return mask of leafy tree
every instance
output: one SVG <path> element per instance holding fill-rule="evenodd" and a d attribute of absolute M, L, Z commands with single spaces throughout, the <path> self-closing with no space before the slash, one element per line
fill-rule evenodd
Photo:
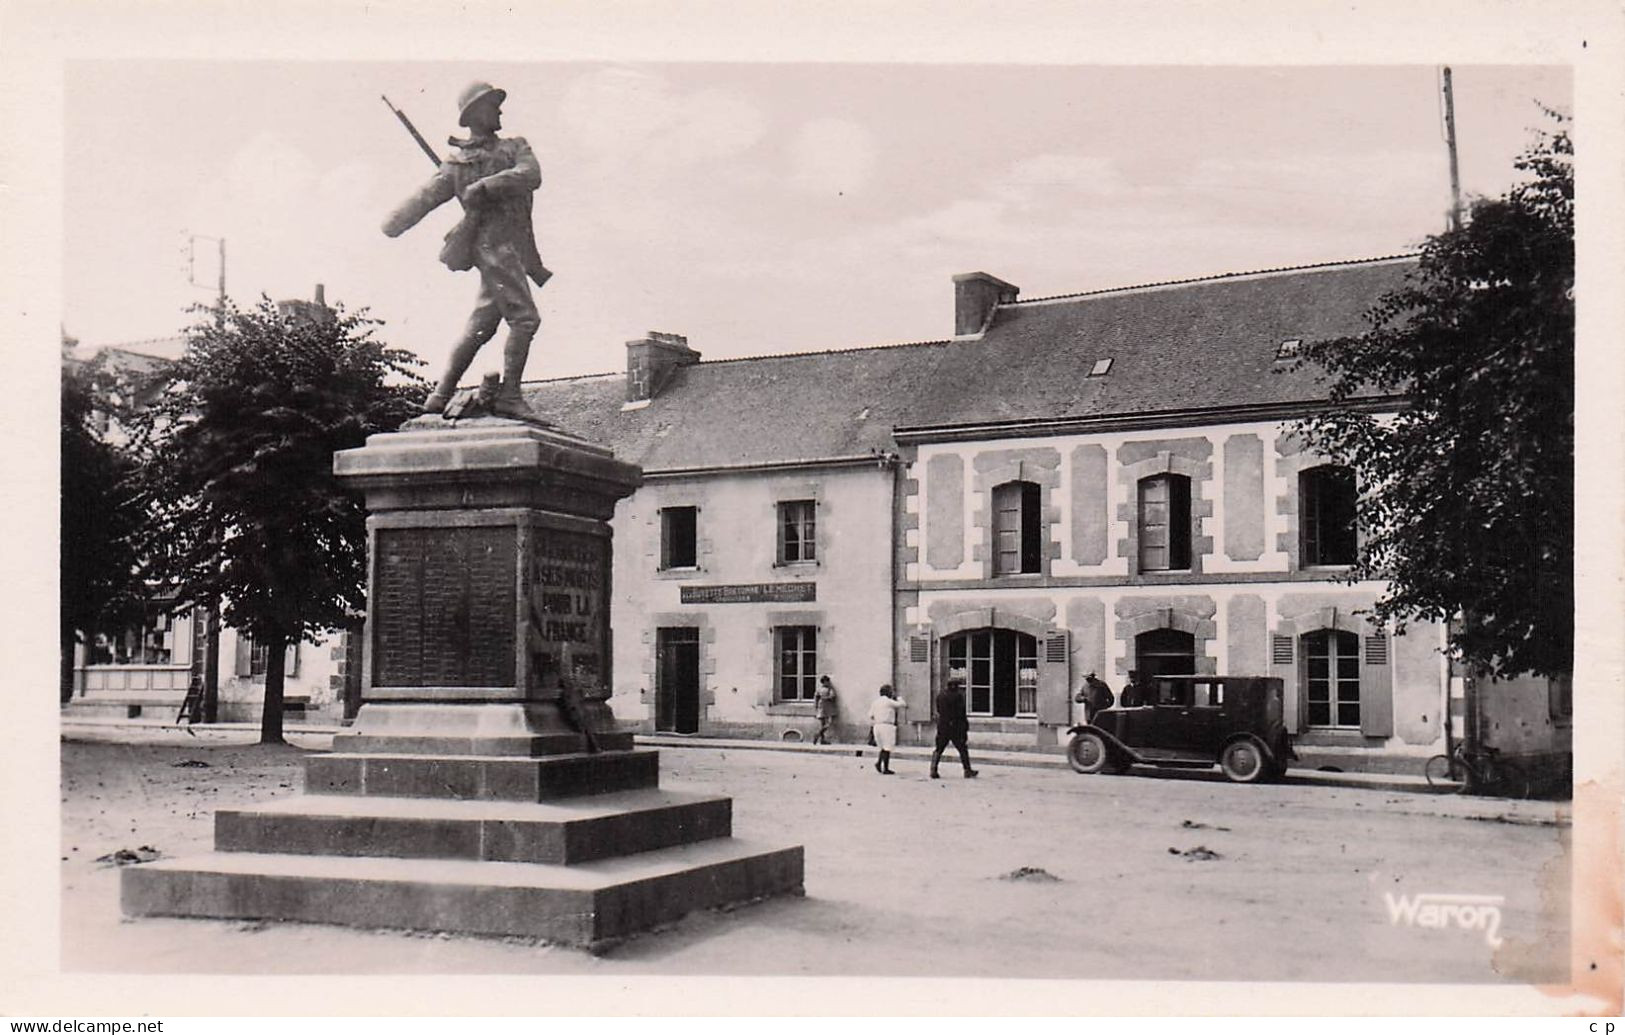
<path fill-rule="evenodd" d="M 1363 481 L 1358 513 L 1364 539 L 1348 581 L 1373 578 L 1392 580 L 1373 612 L 1380 619 L 1454 621 L 1451 645 L 1473 667 L 1497 676 L 1567 674 L 1572 668 L 1574 457 L 1573 149 L 1566 115 L 1546 111 L 1556 123 L 1515 163 L 1527 178 L 1499 198 L 1474 200 L 1464 226 L 1426 239 L 1417 268 L 1367 314 L 1371 329 L 1360 335 L 1310 344 L 1303 358 L 1324 368 L 1332 405 L 1296 425 L 1312 447 L 1360 471 Z M 1366 415 L 1340 405 L 1371 393 L 1403 393 L 1408 401 L 1395 418 Z"/>
<path fill-rule="evenodd" d="M 136 539 L 142 516 L 136 500 L 134 459 L 101 432 L 111 416 L 106 409 L 107 392 L 101 373 L 87 366 L 64 366 L 61 384 L 60 417 L 60 456 L 61 472 L 59 586 L 60 695 L 64 704 L 72 695 L 74 645 L 92 640 L 97 633 L 117 633 L 139 613 L 143 594 L 137 568 Z"/>
<path fill-rule="evenodd" d="M 149 575 L 179 592 L 182 603 L 220 604 L 222 618 L 268 651 L 261 743 L 282 743 L 285 652 L 289 645 L 341 627 L 347 615 L 364 605 L 366 546 L 364 508 L 332 475 L 333 452 L 362 445 L 369 434 L 394 428 L 416 412 L 423 388 L 412 354 L 387 347 L 371 338 L 377 320 L 303 303 L 274 304 L 265 298 L 248 310 L 229 301 L 192 327 L 170 391 L 146 413 L 143 436 L 145 502 L 151 514 L 145 545 Z"/>

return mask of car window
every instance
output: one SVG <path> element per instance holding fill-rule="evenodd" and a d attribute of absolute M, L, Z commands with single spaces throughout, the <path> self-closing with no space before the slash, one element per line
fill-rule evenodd
<path fill-rule="evenodd" d="M 1156 684 L 1156 704 L 1163 706 L 1186 707 L 1190 705 L 1191 684 L 1181 681 L 1167 681 L 1159 680 Z"/>
<path fill-rule="evenodd" d="M 1222 706 L 1224 698 L 1224 687 L 1222 683 L 1215 682 L 1209 683 L 1203 682 L 1192 684 L 1192 704 L 1196 707 L 1208 707 L 1217 708 Z"/>

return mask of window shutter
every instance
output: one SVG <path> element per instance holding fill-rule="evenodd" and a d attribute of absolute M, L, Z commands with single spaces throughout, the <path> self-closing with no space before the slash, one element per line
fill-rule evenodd
<path fill-rule="evenodd" d="M 236 636 L 234 662 L 234 675 L 245 678 L 251 676 L 251 655 L 252 643 L 250 637 L 242 631 L 238 631 Z"/>
<path fill-rule="evenodd" d="M 1062 726 L 1070 723 L 1070 710 L 1069 631 L 1060 628 L 1043 639 L 1039 669 L 1037 710 L 1039 723 Z"/>
<path fill-rule="evenodd" d="M 1365 637 L 1365 649 L 1364 664 L 1376 666 L 1377 665 L 1388 665 L 1388 639 L 1384 634 Z"/>
<path fill-rule="evenodd" d="M 1383 665 L 1362 664 L 1360 674 L 1360 726 L 1362 735 L 1370 737 L 1390 737 L 1394 733 L 1392 675 L 1385 658 Z M 1368 640 L 1367 649 L 1369 654 L 1370 645 Z M 1383 651 L 1386 655 L 1386 642 Z"/>
<path fill-rule="evenodd" d="M 1184 570 L 1191 567 L 1192 546 L 1191 523 L 1191 487 L 1189 477 L 1169 475 L 1168 556 L 1168 567 L 1174 570 Z"/>
<path fill-rule="evenodd" d="M 897 689 L 900 697 L 908 706 L 903 716 L 905 723 L 928 722 L 932 720 L 932 681 L 930 661 L 930 640 L 928 636 L 910 636 L 907 660 L 899 665 Z"/>
<path fill-rule="evenodd" d="M 285 652 L 285 678 L 297 677 L 300 657 L 299 643 L 296 642 L 288 645 Z"/>
<path fill-rule="evenodd" d="M 1272 636 L 1272 650 L 1271 663 L 1275 665 L 1291 665 L 1294 659 L 1293 640 L 1288 636 Z"/>

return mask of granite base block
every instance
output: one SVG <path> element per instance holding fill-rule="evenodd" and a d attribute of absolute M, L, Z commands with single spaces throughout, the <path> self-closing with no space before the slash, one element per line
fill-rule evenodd
<path fill-rule="evenodd" d="M 468 800 L 539 801 L 658 786 L 658 751 L 638 750 L 525 758 L 502 756 L 409 755 L 342 753 L 315 756 L 306 760 L 305 793 Z"/>

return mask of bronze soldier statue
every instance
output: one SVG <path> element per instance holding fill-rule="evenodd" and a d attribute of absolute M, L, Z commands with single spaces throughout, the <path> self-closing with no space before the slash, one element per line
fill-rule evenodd
<path fill-rule="evenodd" d="M 459 198 L 465 211 L 462 219 L 447 236 L 439 259 L 452 270 L 479 269 L 480 287 L 475 306 L 445 372 L 422 406 L 427 413 L 442 413 L 480 348 L 493 337 L 501 321 L 508 323 L 500 388 L 491 410 L 499 416 L 541 422 L 522 398 L 520 386 L 532 339 L 540 324 L 527 277 L 541 287 L 551 275 L 538 255 L 532 222 L 532 195 L 542 182 L 538 164 L 527 142 L 521 137 L 498 138 L 505 91 L 485 82 L 474 82 L 459 95 L 459 124 L 472 132 L 468 138 L 449 138 L 455 152 L 441 163 L 432 179 L 390 215 L 383 225 L 384 234 L 396 238 L 450 198 Z"/>

